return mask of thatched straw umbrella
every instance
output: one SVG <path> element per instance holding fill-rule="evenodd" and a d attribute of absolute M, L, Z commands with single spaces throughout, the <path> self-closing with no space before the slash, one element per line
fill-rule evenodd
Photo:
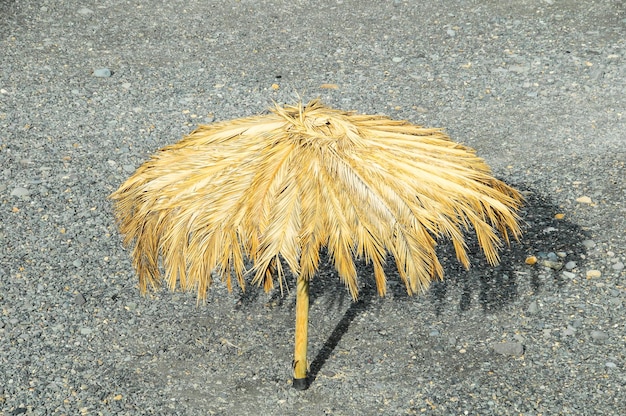
<path fill-rule="evenodd" d="M 273 108 L 269 114 L 201 126 L 181 141 L 162 149 L 145 163 L 111 196 L 125 244 L 133 247 L 132 255 L 141 290 L 161 285 L 161 266 L 169 288 L 195 289 L 199 299 L 204 299 L 215 271 L 230 288 L 233 274 L 243 290 L 246 274 L 253 273 L 252 282 L 271 290 L 276 274 L 282 289 L 283 280 L 282 259 L 296 278 L 296 323 L 294 369 L 294 387 L 307 388 L 308 287 L 318 267 L 320 248 L 326 247 L 341 279 L 356 300 L 359 286 L 354 258 L 362 258 L 372 263 L 378 292 L 382 297 L 386 290 L 384 263 L 389 254 L 395 259 L 399 274 L 409 294 L 425 290 L 433 279 L 444 275 L 435 251 L 436 241 L 441 236 L 452 240 L 459 262 L 470 267 L 463 234 L 472 228 L 490 264 L 497 264 L 501 235 L 505 241 L 520 234 L 516 213 L 522 199 L 518 192 L 492 176 L 489 167 L 468 148 L 451 141 L 440 129 L 426 128 L 376 115 L 362 115 L 331 109 L 316 100 L 307 104 Z"/>

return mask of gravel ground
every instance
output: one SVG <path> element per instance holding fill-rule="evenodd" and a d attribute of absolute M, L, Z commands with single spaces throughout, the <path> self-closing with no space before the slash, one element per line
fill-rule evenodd
<path fill-rule="evenodd" d="M 221 1 L 1 1 L 0 5 L 0 415 L 225 415 L 229 414 L 290 415 L 478 415 L 626 415 L 626 218 L 626 105 L 626 12 L 623 0 L 587 1 L 563 0 L 337 1 L 319 2 Z M 298 392 L 290 386 L 295 293 L 266 295 L 259 290 L 229 294 L 219 282 L 211 289 L 207 305 L 197 305 L 193 294 L 162 291 L 140 297 L 127 252 L 121 245 L 107 197 L 152 152 L 191 131 L 196 124 L 260 113 L 274 102 L 295 102 L 298 93 L 306 100 L 319 96 L 330 106 L 388 115 L 431 126 L 445 126 L 453 138 L 477 149 L 500 178 L 522 190 L 527 197 L 524 239 L 503 253 L 500 267 L 488 268 L 475 246 L 471 271 L 459 269 L 446 243 L 440 246 L 448 280 L 435 284 L 425 296 L 407 297 L 390 266 L 391 294 L 382 300 L 374 294 L 370 270 L 362 264 L 362 300 L 353 304 L 331 267 L 326 263 L 313 283 L 309 353 L 314 380 L 308 391 Z M 537 256 L 537 265 L 525 264 L 528 255 Z"/>

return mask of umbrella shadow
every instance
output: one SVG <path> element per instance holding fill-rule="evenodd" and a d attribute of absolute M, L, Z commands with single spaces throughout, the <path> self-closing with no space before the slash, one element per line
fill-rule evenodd
<path fill-rule="evenodd" d="M 332 286 L 334 296 L 326 297 L 325 309 L 329 309 L 342 307 L 345 301 L 351 301 L 350 305 L 332 331 L 314 358 L 310 363 L 307 383 L 309 386 L 313 383 L 326 362 L 331 356 L 344 335 L 348 330 L 352 322 L 361 314 L 370 309 L 373 301 L 378 295 L 375 285 L 364 283 L 360 285 L 358 300 L 353 301 L 342 286 L 343 286 L 336 277 L 330 281 L 326 281 L 321 285 L 313 286 L 310 294 L 312 299 L 322 295 L 326 296 L 328 293 L 328 286 Z M 361 261 L 357 261 L 357 268 L 360 272 L 369 268 Z M 330 269 L 332 266 L 326 260 L 321 269 Z M 328 260 L 327 254 L 323 253 L 322 259 Z M 332 271 L 328 270 L 328 273 L 334 273 L 334 268 Z"/>
<path fill-rule="evenodd" d="M 439 248 L 440 258 L 450 259 L 444 263 L 445 280 L 432 283 L 429 295 L 434 304 L 436 313 L 440 314 L 449 302 L 449 292 L 459 292 L 458 309 L 462 312 L 468 310 L 476 299 L 485 313 L 495 312 L 518 299 L 520 286 L 529 285 L 534 294 L 540 292 L 546 285 L 546 276 L 551 277 L 556 288 L 566 285 L 568 280 L 563 278 L 562 273 L 565 264 L 573 260 L 579 269 L 585 262 L 586 252 L 583 242 L 590 235 L 578 225 L 565 219 L 556 219 L 555 215 L 563 212 L 548 197 L 536 192 L 529 192 L 520 213 L 523 224 L 523 235 L 519 241 L 514 241 L 500 252 L 500 264 L 496 266 L 488 265 L 474 237 L 467 239 L 472 267 L 467 271 L 456 262 L 453 247 L 449 244 L 442 244 Z M 539 261 L 531 266 L 525 263 L 528 256 L 535 256 Z M 515 184 L 516 189 L 529 190 L 524 184 Z"/>
<path fill-rule="evenodd" d="M 519 288 L 522 284 L 530 286 L 535 293 L 540 292 L 545 284 L 541 275 L 551 274 L 557 288 L 568 283 L 561 276 L 562 266 L 569 261 L 575 261 L 579 268 L 583 265 L 586 252 L 582 242 L 590 236 L 579 226 L 565 219 L 555 219 L 555 214 L 562 212 L 547 196 L 530 191 L 520 212 L 523 223 L 523 234 L 520 241 L 514 241 L 500 252 L 500 265 L 491 267 L 486 260 L 473 234 L 468 233 L 466 241 L 472 266 L 468 271 L 458 263 L 452 244 L 442 240 L 437 248 L 439 258 L 444 269 L 445 280 L 433 282 L 427 294 L 438 316 L 454 301 L 450 293 L 458 294 L 458 310 L 462 312 L 470 310 L 476 298 L 484 313 L 493 313 L 519 299 Z M 358 300 L 353 302 L 338 278 L 331 261 L 325 250 L 320 255 L 320 266 L 310 293 L 312 303 L 317 297 L 323 297 L 326 310 L 343 309 L 346 301 L 351 303 L 310 364 L 308 385 L 314 382 L 322 368 L 354 321 L 359 315 L 370 309 L 378 294 L 374 283 L 364 278 L 373 275 L 372 267 L 363 261 L 356 260 L 361 282 Z M 389 285 L 388 289 L 393 295 L 394 301 L 414 301 L 417 297 L 408 295 L 403 284 Z M 388 258 L 385 270 L 389 281 L 400 280 L 393 258 Z M 270 295 L 270 300 L 280 307 L 284 306 L 284 300 L 292 297 L 275 289 Z M 241 301 L 243 305 L 256 301 L 261 291 L 253 290 L 242 294 Z M 558 258 L 553 269 L 541 265 L 543 260 L 553 259 L 555 254 Z M 527 265 L 524 260 L 531 255 L 538 256 L 539 262 L 533 266 Z M 524 184 L 515 184 L 516 189 L 531 190 Z M 286 306 L 295 309 L 295 296 Z M 293 285 L 295 280 L 288 279 L 288 285 Z"/>

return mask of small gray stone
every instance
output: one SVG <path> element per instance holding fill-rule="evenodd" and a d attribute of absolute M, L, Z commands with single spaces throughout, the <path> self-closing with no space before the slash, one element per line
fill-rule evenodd
<path fill-rule="evenodd" d="M 590 332 L 590 334 L 593 339 L 597 341 L 604 341 L 608 339 L 609 337 L 607 333 L 602 331 L 595 330 Z"/>
<path fill-rule="evenodd" d="M 528 72 L 530 69 L 530 67 L 525 65 L 511 65 L 508 70 L 511 72 L 520 74 Z"/>
<path fill-rule="evenodd" d="M 100 68 L 93 71 L 93 74 L 95 77 L 106 78 L 110 77 L 112 74 L 112 72 L 107 68 Z"/>
<path fill-rule="evenodd" d="M 620 261 L 621 262 L 617 262 L 610 267 L 615 270 L 620 271 L 624 269 L 624 263 Z"/>
<path fill-rule="evenodd" d="M 492 344 L 492 348 L 496 353 L 504 355 L 519 356 L 524 353 L 524 347 L 522 343 L 516 342 L 503 342 L 501 343 L 496 343 Z"/>
<path fill-rule="evenodd" d="M 31 194 L 29 190 L 23 187 L 17 187 L 12 190 L 11 195 L 12 196 L 22 197 L 26 197 L 30 195 Z"/>
<path fill-rule="evenodd" d="M 536 301 L 531 301 L 527 309 L 528 313 L 533 314 L 537 313 L 539 309 Z"/>
<path fill-rule="evenodd" d="M 559 270 L 563 267 L 563 263 L 562 262 L 546 260 L 544 260 L 540 263 L 545 267 L 547 267 L 554 270 Z"/>
<path fill-rule="evenodd" d="M 454 37 L 456 35 L 456 31 L 452 29 L 448 29 L 447 32 L 447 33 L 450 37 Z"/>
<path fill-rule="evenodd" d="M 608 362 L 604 365 L 608 368 L 617 368 L 617 365 L 615 363 L 611 362 Z"/>
<path fill-rule="evenodd" d="M 585 248 L 590 249 L 595 247 L 596 245 L 596 243 L 592 240 L 588 240 L 590 239 L 582 241 L 582 244 Z"/>
<path fill-rule="evenodd" d="M 560 333 L 564 336 L 571 336 L 575 335 L 576 331 L 576 330 L 573 326 L 569 326 Z"/>
<path fill-rule="evenodd" d="M 81 306 L 85 304 L 86 303 L 86 299 L 85 298 L 81 293 L 78 293 L 75 295 L 74 302 L 76 305 Z"/>
<path fill-rule="evenodd" d="M 81 267 L 82 265 L 82 261 L 79 259 L 72 261 L 72 265 L 76 267 Z"/>
<path fill-rule="evenodd" d="M 565 264 L 565 268 L 568 270 L 571 270 L 577 267 L 577 263 L 574 261 L 569 261 Z"/>
<path fill-rule="evenodd" d="M 392 60 L 394 63 L 398 63 L 403 61 L 403 58 L 401 57 L 393 57 Z"/>
<path fill-rule="evenodd" d="M 93 331 L 93 329 L 86 327 L 82 327 L 84 328 L 80 328 L 79 331 L 81 335 L 88 335 L 92 333 Z"/>
<path fill-rule="evenodd" d="M 563 271 L 562 274 L 563 277 L 568 279 L 572 279 L 576 277 L 576 274 L 571 272 L 565 271 Z"/>

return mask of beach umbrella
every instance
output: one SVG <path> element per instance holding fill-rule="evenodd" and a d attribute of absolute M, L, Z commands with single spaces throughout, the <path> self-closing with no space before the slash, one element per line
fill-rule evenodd
<path fill-rule="evenodd" d="M 465 235 L 473 231 L 489 263 L 496 264 L 501 243 L 520 235 L 517 212 L 523 198 L 516 190 L 493 177 L 488 166 L 471 148 L 452 142 L 441 129 L 423 127 L 377 115 L 364 115 L 332 109 L 315 100 L 305 105 L 276 106 L 267 114 L 200 126 L 179 142 L 161 149 L 112 194 L 117 221 L 126 245 L 132 248 L 132 258 L 142 292 L 165 281 L 169 287 L 196 291 L 198 299 L 203 300 L 215 274 L 231 289 L 233 276 L 243 290 L 247 280 L 264 286 L 266 291 L 285 282 L 284 264 L 296 279 L 296 317 L 293 386 L 299 389 L 306 389 L 309 288 L 320 262 L 320 250 L 325 247 L 340 277 L 355 300 L 358 296 L 359 280 L 354 260 L 360 258 L 373 265 L 373 273 L 379 295 L 386 294 L 385 262 L 392 258 L 409 295 L 424 291 L 433 279 L 444 277 L 435 249 L 438 239 L 451 239 L 459 262 L 469 268 Z"/>

